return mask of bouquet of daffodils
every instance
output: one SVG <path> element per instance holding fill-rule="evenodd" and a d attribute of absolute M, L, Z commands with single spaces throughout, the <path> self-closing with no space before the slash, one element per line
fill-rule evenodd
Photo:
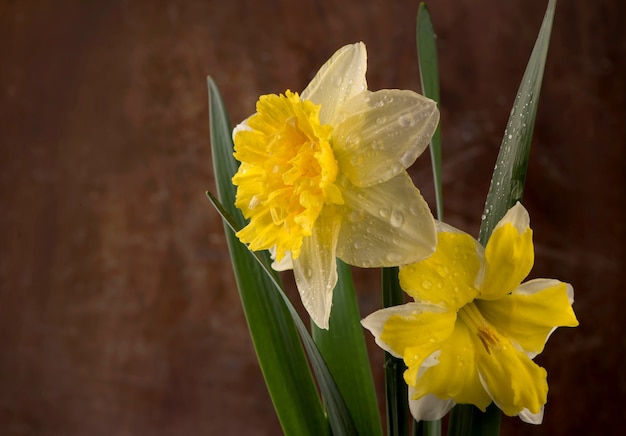
<path fill-rule="evenodd" d="M 441 434 L 444 416 L 449 434 L 498 434 L 501 412 L 535 425 L 542 422 L 548 389 L 546 370 L 533 362 L 556 327 L 579 325 L 572 308 L 573 290 L 570 284 L 552 279 L 526 280 L 535 260 L 529 214 L 521 202 L 531 139 L 555 5 L 551 0 L 509 119 L 488 194 L 478 239 L 443 222 L 442 210 L 437 63 L 434 34 L 427 8 L 421 4 L 417 21 L 418 49 L 423 96 L 409 90 L 369 90 L 366 81 L 367 52 L 363 42 L 342 47 L 331 56 L 303 91 L 260 96 L 254 113 L 232 129 L 216 85 L 209 78 L 211 138 L 218 196 L 207 194 L 223 218 L 242 303 L 263 374 L 284 432 L 295 435 L 383 435 L 364 334 L 371 333 L 385 353 L 386 434 Z M 349 267 L 382 268 L 381 309 L 361 319 Z M 429 146 L 435 179 L 437 220 L 406 170 Z M 292 270 L 301 301 L 312 322 L 308 329 L 284 292 L 277 271 Z"/>

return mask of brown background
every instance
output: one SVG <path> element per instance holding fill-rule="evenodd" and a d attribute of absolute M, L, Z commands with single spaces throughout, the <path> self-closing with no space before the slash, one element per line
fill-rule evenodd
<path fill-rule="evenodd" d="M 417 1 L 248 1 L 244 0 L 55 2 L 0 1 L 0 435 L 94 435 L 281 434 L 248 338 L 228 259 L 220 220 L 203 195 L 213 189 L 206 98 L 206 74 L 214 76 L 235 123 L 250 113 L 259 94 L 302 89 L 317 69 L 340 45 L 361 40 L 369 47 L 369 88 L 419 88 L 414 31 Z M 571 0 L 558 5 L 525 194 L 535 233 L 537 260 L 532 276 L 561 278 L 574 284 L 580 328 L 557 330 L 538 362 L 547 368 L 551 387 L 544 425 L 537 428 L 506 417 L 503 422 L 504 434 L 566 435 L 596 429 L 599 435 L 624 426 L 626 405 L 624 255 L 625 76 L 624 2 Z M 445 210 L 447 221 L 476 235 L 491 173 L 509 110 L 543 15 L 546 1 L 439 0 L 430 3 L 438 36 L 442 84 Z M 378 272 L 358 270 L 356 277 L 364 315 L 378 307 Z M 433 206 L 429 159 L 425 154 L 410 172 Z M 380 381 L 380 353 L 372 345 L 372 360 Z"/>

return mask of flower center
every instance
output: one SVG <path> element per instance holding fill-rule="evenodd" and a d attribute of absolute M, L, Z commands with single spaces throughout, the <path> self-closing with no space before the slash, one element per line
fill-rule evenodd
<path fill-rule="evenodd" d="M 339 188 L 335 183 L 339 169 L 330 144 L 332 126 L 322 125 L 319 119 L 320 106 L 300 99 L 297 93 L 286 91 L 285 95 L 262 95 L 257 104 L 257 112 L 246 121 L 248 129 L 238 131 L 235 135 L 235 157 L 242 163 L 232 182 L 238 186 L 236 205 L 251 222 L 237 234 L 242 242 L 249 243 L 252 250 L 276 248 L 276 257 L 279 262 L 289 250 L 295 260 L 299 256 L 303 237 L 311 235 L 314 224 L 326 204 L 343 204 L 343 197 Z"/>
<path fill-rule="evenodd" d="M 483 346 L 488 354 L 491 354 L 491 350 L 498 346 L 501 340 L 497 332 L 486 320 L 480 312 L 477 306 L 472 301 L 461 308 L 458 312 L 458 317 L 468 328 L 471 333 L 476 335 L 477 338 Z"/>

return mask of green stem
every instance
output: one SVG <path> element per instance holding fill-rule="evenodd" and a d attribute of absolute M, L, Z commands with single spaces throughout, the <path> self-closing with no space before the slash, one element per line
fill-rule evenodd
<path fill-rule="evenodd" d="M 403 378 L 403 373 L 407 369 L 402 359 L 396 358 L 385 351 L 385 385 L 386 401 L 387 423 L 387 434 L 390 436 L 408 436 L 409 427 L 408 398 L 408 388 Z M 404 295 L 399 283 L 398 277 L 399 267 L 391 267 L 382 269 L 383 307 L 387 307 L 404 304 Z"/>

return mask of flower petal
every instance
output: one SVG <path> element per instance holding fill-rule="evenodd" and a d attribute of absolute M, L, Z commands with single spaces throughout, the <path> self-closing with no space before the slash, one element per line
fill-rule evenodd
<path fill-rule="evenodd" d="M 340 221 L 338 215 L 322 213 L 316 222 L 311 236 L 303 238 L 300 256 L 292 262 L 297 287 L 301 297 L 302 303 L 314 322 L 321 328 L 328 329 L 332 301 L 333 291 L 338 278 L 336 264 L 336 249 L 337 237 L 339 233 Z"/>
<path fill-rule="evenodd" d="M 475 345 L 465 324 L 457 320 L 453 333 L 445 343 L 438 358 L 439 364 L 428 368 L 417 380 L 414 398 L 430 394 L 442 399 L 450 399 L 457 403 L 473 404 L 483 411 L 492 402 L 491 398 L 482 386 L 475 363 Z"/>
<path fill-rule="evenodd" d="M 547 373 L 544 368 L 537 365 L 523 352 L 514 347 L 509 340 L 499 335 L 497 339 L 489 348 L 481 346 L 478 338 L 475 339 L 476 358 L 478 371 L 482 385 L 499 408 L 508 416 L 515 416 L 527 409 L 526 414 L 538 414 L 546 403 L 548 387 L 547 380 Z"/>
<path fill-rule="evenodd" d="M 485 256 L 487 264 L 487 268 L 483 283 L 480 286 L 481 293 L 479 299 L 497 299 L 513 291 L 528 275 L 534 263 L 534 251 L 532 239 L 532 231 L 529 226 L 529 219 L 527 210 L 519 203 L 512 207 L 496 226 L 485 248 Z"/>
<path fill-rule="evenodd" d="M 406 348 L 414 345 L 417 340 L 409 331 L 414 327 L 406 323 L 397 332 L 399 337 L 391 336 L 392 342 L 386 342 L 382 336 L 389 337 L 389 331 L 385 332 L 387 322 L 391 319 L 413 319 L 426 312 L 431 315 L 444 312 L 443 308 L 427 304 L 409 303 L 403 305 L 394 306 L 379 310 L 372 313 L 362 320 L 361 324 L 372 333 L 377 344 L 384 350 L 398 358 L 402 358 Z M 406 335 L 402 336 L 402 330 L 408 329 Z M 421 318 L 415 322 L 425 322 Z M 394 328 L 391 324 L 388 328 Z"/>
<path fill-rule="evenodd" d="M 423 260 L 400 268 L 399 278 L 402 289 L 410 295 L 417 301 L 443 305 L 452 310 L 456 310 L 474 299 L 478 292 L 473 286 L 476 277 L 480 270 L 482 257 L 482 250 L 479 244 L 468 234 L 461 232 L 439 232 L 436 251 L 433 255 Z"/>
<path fill-rule="evenodd" d="M 535 279 L 523 284 L 512 293 L 498 300 L 488 301 L 475 300 L 475 303 L 486 320 L 491 324 L 502 334 L 514 340 L 532 358 L 542 351 L 549 336 L 559 326 L 576 327 L 578 323 L 571 305 L 573 300 L 573 290 L 570 284 L 551 279 Z"/>
<path fill-rule="evenodd" d="M 424 396 L 418 399 L 414 399 L 414 389 L 409 386 L 409 406 L 411 413 L 415 420 L 419 421 L 423 420 L 432 421 L 443 418 L 452 408 L 456 404 L 452 399 L 444 400 L 440 399 L 434 395 L 430 394 Z"/>
<path fill-rule="evenodd" d="M 413 164 L 416 159 L 427 147 L 437 126 L 439 119 L 439 112 L 435 102 L 412 91 L 395 90 L 365 91 L 346 102 L 338 116 L 332 138 L 333 149 L 341 170 L 353 184 L 363 187 L 383 182 L 395 176 Z"/>
<path fill-rule="evenodd" d="M 367 85 L 365 76 L 367 65 L 367 52 L 364 44 L 361 42 L 344 46 L 336 52 L 320 69 L 301 94 L 301 100 L 309 100 L 321 105 L 320 120 L 323 124 L 331 124 L 338 110 L 343 106 L 346 101 L 355 95 L 367 89 Z"/>
<path fill-rule="evenodd" d="M 403 172 L 387 182 L 367 188 L 359 188 L 349 183 L 343 194 L 345 204 L 337 207 L 342 211 L 342 223 L 337 250 L 338 256 L 348 264 L 363 267 L 395 266 L 417 261 L 431 255 L 436 245 L 436 233 L 434 220 L 426 202 L 412 182 L 407 173 Z"/>
<path fill-rule="evenodd" d="M 404 378 L 408 385 L 415 386 L 420 374 L 420 369 L 431 355 L 441 349 L 443 345 L 453 333 L 456 317 L 456 311 L 447 311 L 442 307 L 409 303 L 409 308 L 415 308 L 411 313 L 399 314 L 393 314 L 385 323 L 384 328 L 380 336 L 380 341 L 384 342 L 398 355 L 402 355 L 407 368 L 404 374 Z"/>
<path fill-rule="evenodd" d="M 533 414 L 527 409 L 523 409 L 518 415 L 521 420 L 527 423 L 532 424 L 538 425 L 542 423 L 544 414 L 544 408 L 542 405 L 540 412 Z"/>

